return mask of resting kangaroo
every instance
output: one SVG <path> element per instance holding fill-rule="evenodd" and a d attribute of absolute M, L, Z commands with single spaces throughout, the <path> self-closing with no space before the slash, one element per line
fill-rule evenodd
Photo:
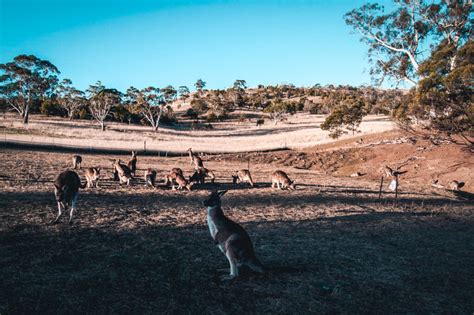
<path fill-rule="evenodd" d="M 131 160 L 129 161 L 127 165 L 130 170 L 132 176 L 133 174 L 134 178 L 136 174 L 137 156 L 137 152 L 135 151 L 133 151 L 131 152 L 132 156 Z"/>
<path fill-rule="evenodd" d="M 208 177 L 210 178 L 211 183 L 214 183 L 215 179 L 215 176 L 213 172 L 208 169 L 203 167 L 199 167 L 189 179 L 190 182 L 197 182 L 203 184 L 205 183 L 205 178 Z"/>
<path fill-rule="evenodd" d="M 254 184 L 254 183 L 251 176 L 250 171 L 246 169 L 242 169 L 242 170 L 237 171 L 236 170 L 234 175 L 232 175 L 233 183 L 235 184 L 238 182 L 243 182 L 241 183 L 248 182 L 253 188 Z"/>
<path fill-rule="evenodd" d="M 287 188 L 290 190 L 295 190 L 295 185 L 293 181 L 289 179 L 288 175 L 284 172 L 280 170 L 278 170 L 272 173 L 272 187 L 273 189 L 276 185 L 278 189 L 283 189 Z"/>
<path fill-rule="evenodd" d="M 115 160 L 114 164 L 113 165 L 116 175 L 117 174 L 120 181 L 120 184 L 125 183 L 128 185 L 130 184 L 131 175 L 131 171 L 130 170 L 127 166 L 122 164 L 120 160 Z"/>
<path fill-rule="evenodd" d="M 70 170 L 66 170 L 58 175 L 54 180 L 55 192 L 55 197 L 57 202 L 58 208 L 58 214 L 56 218 L 52 223 L 54 224 L 58 222 L 59 219 L 62 214 L 62 209 L 66 210 L 69 206 L 71 207 L 69 219 L 69 224 L 72 224 L 72 219 L 74 210 L 76 209 L 76 205 L 79 192 L 79 188 L 85 188 L 85 185 L 81 185 L 80 179 L 77 173 Z"/>
<path fill-rule="evenodd" d="M 464 182 L 460 182 L 456 180 L 452 180 L 449 184 L 449 189 L 453 190 L 454 191 L 459 191 L 465 184 Z"/>
<path fill-rule="evenodd" d="M 196 154 L 192 152 L 192 148 L 189 148 L 187 151 L 189 152 L 189 156 L 191 161 L 191 164 L 194 164 L 196 169 L 203 167 L 203 162 L 201 158 Z"/>
<path fill-rule="evenodd" d="M 144 177 L 145 181 L 145 186 L 149 186 L 155 187 L 155 184 L 157 172 L 156 171 L 151 169 L 152 168 L 148 168 L 145 173 Z"/>
<path fill-rule="evenodd" d="M 227 191 L 212 192 L 207 199 L 203 201 L 203 205 L 207 207 L 207 222 L 211 236 L 215 243 L 228 259 L 230 266 L 230 274 L 221 278 L 223 280 L 229 280 L 239 276 L 239 267 L 245 265 L 257 272 L 262 273 L 265 271 L 263 266 L 257 258 L 254 251 L 253 245 L 249 236 L 242 226 L 231 220 L 225 216 L 222 210 L 220 197 L 224 195 Z"/>
<path fill-rule="evenodd" d="M 97 188 L 99 187 L 98 184 L 100 176 L 100 168 L 87 168 L 84 175 L 85 175 L 87 183 L 87 187 L 91 189 L 94 185 L 94 181 Z"/>
<path fill-rule="evenodd" d="M 74 169 L 81 168 L 82 158 L 80 155 L 75 155 L 72 157 L 73 167 Z"/>

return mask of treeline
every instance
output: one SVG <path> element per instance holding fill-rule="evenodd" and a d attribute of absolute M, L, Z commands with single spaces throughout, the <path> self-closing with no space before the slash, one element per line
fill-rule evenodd
<path fill-rule="evenodd" d="M 60 71 L 51 62 L 40 59 L 32 55 L 19 55 L 11 62 L 0 65 L 3 72 L 0 89 L 3 106 L 16 110 L 23 119 L 24 123 L 28 123 L 30 113 L 39 113 L 47 115 L 66 117 L 70 119 L 95 119 L 104 131 L 108 120 L 137 124 L 149 125 L 155 130 L 159 129 L 160 124 L 172 125 L 178 122 L 173 109 L 184 104 L 190 105 L 184 116 L 190 119 L 200 119 L 209 122 L 226 120 L 234 110 L 249 110 L 259 112 L 273 120 L 275 124 L 296 112 L 308 112 L 312 114 L 330 114 L 335 109 L 357 100 L 362 104 L 359 109 L 362 116 L 368 114 L 389 114 L 401 106 L 404 94 L 402 90 L 384 90 L 371 87 L 329 86 L 298 87 L 288 84 L 273 86 L 259 86 L 255 88 L 248 88 L 245 80 L 236 80 L 233 85 L 227 89 L 217 90 L 206 90 L 206 83 L 200 78 L 195 84 L 195 92 L 191 93 L 188 87 L 182 86 L 176 88 L 172 86 L 139 88 L 131 87 L 124 92 L 105 86 L 99 81 L 91 85 L 84 91 L 79 90 L 73 86 L 72 81 L 68 79 L 59 80 Z"/>

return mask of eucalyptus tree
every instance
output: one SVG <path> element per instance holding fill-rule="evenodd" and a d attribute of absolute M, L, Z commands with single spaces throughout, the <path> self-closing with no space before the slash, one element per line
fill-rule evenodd
<path fill-rule="evenodd" d="M 160 120 L 164 111 L 166 104 L 165 97 L 162 90 L 158 88 L 154 87 L 148 87 L 140 90 L 130 86 L 126 93 L 126 98 L 127 102 L 130 106 L 131 112 L 137 113 L 143 117 L 149 122 L 153 129 L 153 130 L 157 131 L 159 127 Z"/>
<path fill-rule="evenodd" d="M 429 51 L 443 43 L 447 43 L 452 46 L 453 52 L 449 57 L 449 68 L 452 72 L 457 66 L 458 51 L 472 36 L 473 23 L 472 12 L 472 0 L 457 0 L 451 1 L 437 0 L 433 1 L 415 0 L 393 0 L 395 8 L 387 13 L 382 5 L 375 3 L 368 3 L 345 14 L 346 23 L 354 28 L 361 36 L 361 40 L 370 46 L 368 51 L 372 66 L 371 73 L 376 81 L 380 84 L 387 77 L 394 79 L 396 83 L 404 81 L 414 86 L 427 74 L 420 73 L 420 64 L 430 57 Z"/>
<path fill-rule="evenodd" d="M 39 58 L 33 55 L 18 55 L 10 62 L 4 64 L 0 64 L 0 94 L 6 100 L 7 104 L 19 113 L 23 120 L 24 125 L 28 123 L 30 111 L 32 106 L 35 101 L 41 101 L 51 96 L 58 81 L 59 70 L 50 62 Z"/>
<path fill-rule="evenodd" d="M 197 90 L 199 95 L 201 95 L 206 85 L 206 81 L 205 83 L 202 79 L 198 79 L 194 85 L 196 87 L 196 91 Z"/>
<path fill-rule="evenodd" d="M 178 93 L 179 98 L 183 103 L 188 99 L 190 95 L 190 91 L 188 87 L 186 86 L 179 86 L 177 91 Z"/>
<path fill-rule="evenodd" d="M 65 110 L 70 120 L 72 120 L 77 112 L 82 107 L 87 103 L 87 99 L 85 97 L 85 93 L 77 89 L 72 86 L 72 81 L 69 79 L 63 79 L 57 86 L 55 91 L 58 104 Z"/>
<path fill-rule="evenodd" d="M 234 83 L 232 88 L 233 92 L 233 98 L 234 106 L 238 107 L 242 107 L 245 103 L 245 89 L 247 88 L 245 80 L 236 80 Z"/>
<path fill-rule="evenodd" d="M 87 90 L 88 97 L 89 103 L 89 108 L 90 112 L 93 117 L 100 125 L 102 131 L 105 131 L 105 121 L 111 112 L 114 106 L 121 104 L 121 93 L 115 89 L 106 88 L 101 82 L 102 81 L 97 81 L 96 84 L 90 86 Z"/>

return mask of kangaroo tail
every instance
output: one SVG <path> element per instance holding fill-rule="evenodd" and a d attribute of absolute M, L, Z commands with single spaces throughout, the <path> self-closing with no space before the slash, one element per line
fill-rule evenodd
<path fill-rule="evenodd" d="M 267 271 L 266 270 L 262 263 L 254 256 L 253 258 L 249 259 L 246 263 L 246 265 L 254 271 L 259 273 L 263 273 Z"/>

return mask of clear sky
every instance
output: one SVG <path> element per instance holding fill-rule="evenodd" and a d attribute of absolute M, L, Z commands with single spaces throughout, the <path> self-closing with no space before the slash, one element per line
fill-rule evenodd
<path fill-rule="evenodd" d="M 207 88 L 227 88 L 237 79 L 245 79 L 248 85 L 292 83 L 298 86 L 311 86 L 315 84 L 349 84 L 354 85 L 369 84 L 367 48 L 344 22 L 343 16 L 346 12 L 363 4 L 368 0 L 258 1 L 209 1 L 113 0 L 0 0 L 0 63 L 8 62 L 19 54 L 32 54 L 50 61 L 60 69 L 62 78 L 70 78 L 76 87 L 83 89 L 100 79 L 107 87 L 113 87 L 125 91 L 130 85 L 140 88 L 148 86 L 186 85 L 192 88 L 195 81 L 201 77 L 207 83 Z"/>

